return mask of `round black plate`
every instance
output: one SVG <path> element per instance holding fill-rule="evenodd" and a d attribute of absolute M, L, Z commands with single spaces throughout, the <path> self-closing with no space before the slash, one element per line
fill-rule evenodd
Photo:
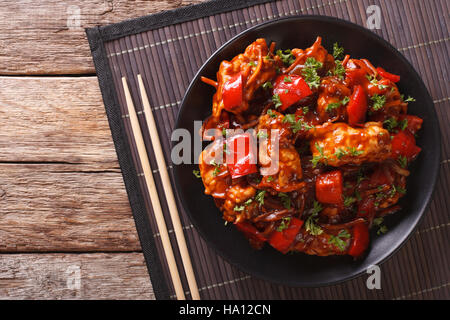
<path fill-rule="evenodd" d="M 198 134 L 194 130 L 194 120 L 203 120 L 211 114 L 212 99 L 214 89 L 200 81 L 200 75 L 215 79 L 221 60 L 230 60 L 236 55 L 244 51 L 247 46 L 256 39 L 262 37 L 269 43 L 275 41 L 278 48 L 305 48 L 310 46 L 318 35 L 322 37 L 324 47 L 331 51 L 334 42 L 338 42 L 353 58 L 367 58 L 376 66 L 380 66 L 393 73 L 401 75 L 401 80 L 398 84 L 401 92 L 416 98 L 416 102 L 410 103 L 408 112 L 423 118 L 424 124 L 416 143 L 423 149 L 418 158 L 410 167 L 411 173 L 407 185 L 407 195 L 401 199 L 402 210 L 385 220 L 389 230 L 385 235 L 377 236 L 374 229 L 371 235 L 371 246 L 363 259 L 354 262 L 350 256 L 332 257 L 317 257 L 299 253 L 283 255 L 267 245 L 260 251 L 252 249 L 244 236 L 231 225 L 225 226 L 220 212 L 216 207 L 212 198 L 204 194 L 204 189 L 201 179 L 196 178 L 191 172 L 199 166 L 182 164 L 175 167 L 176 188 L 183 205 L 195 227 L 206 241 L 211 246 L 225 259 L 240 269 L 259 278 L 291 286 L 318 286 L 334 284 L 354 277 L 366 271 L 369 266 L 381 263 L 399 249 L 412 233 L 426 209 L 433 191 L 439 169 L 440 149 L 440 139 L 439 126 L 431 97 L 419 76 L 406 59 L 393 47 L 377 35 L 362 27 L 349 22 L 330 17 L 316 16 L 297 16 L 271 21 L 246 30 L 229 41 L 214 53 L 204 64 L 191 82 L 183 100 L 176 127 L 188 129 L 193 137 Z"/>

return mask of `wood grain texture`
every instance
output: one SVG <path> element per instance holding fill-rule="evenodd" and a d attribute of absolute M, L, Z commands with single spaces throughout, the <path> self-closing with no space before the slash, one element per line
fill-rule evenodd
<path fill-rule="evenodd" d="M 120 170 L 97 171 L 93 166 L 85 165 L 46 164 L 0 164 L 0 244 L 0 252 L 27 252 L 108 251 L 132 251 L 141 250 Z"/>
<path fill-rule="evenodd" d="M 0 162 L 43 162 L 96 163 L 98 167 L 111 168 L 119 168 L 108 123 L 96 77 L 0 77 L 0 147 Z"/>
<path fill-rule="evenodd" d="M 0 299 L 155 299 L 142 253 L 121 253 L 69 254 L 22 254 L 0 255 Z M 76 279 L 78 272 L 80 276 L 79 287 Z"/>
<path fill-rule="evenodd" d="M 84 28 L 92 27 L 96 25 L 104 25 L 183 6 L 199 2 L 198 0 L 153 0 L 149 1 L 141 0 L 97 0 L 85 1 L 77 0 L 73 1 L 47 0 L 36 1 L 24 0 L 5 0 L 0 2 L 0 74 L 83 74 L 95 72 Z"/>

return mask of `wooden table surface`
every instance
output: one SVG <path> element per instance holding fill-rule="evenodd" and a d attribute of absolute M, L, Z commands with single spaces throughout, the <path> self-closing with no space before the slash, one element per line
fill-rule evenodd
<path fill-rule="evenodd" d="M 113 144 L 84 28 L 112 23 L 198 2 L 194 0 L 92 0 L 88 1 L 48 0 L 33 1 L 21 0 L 2 0 L 0 4 L 0 281 L 0 299 L 155 299 L 152 290 Z"/>

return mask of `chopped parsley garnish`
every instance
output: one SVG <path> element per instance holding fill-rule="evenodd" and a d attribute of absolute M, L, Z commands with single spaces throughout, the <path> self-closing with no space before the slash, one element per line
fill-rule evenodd
<path fill-rule="evenodd" d="M 382 90 L 387 88 L 388 87 L 387 85 L 379 84 L 378 81 L 375 76 L 371 75 L 366 75 L 366 77 L 370 82 L 372 84 L 378 86 L 379 89 Z"/>
<path fill-rule="evenodd" d="M 272 101 L 274 104 L 275 108 L 277 108 L 281 106 L 282 104 L 282 103 L 278 94 L 274 94 L 272 97 Z"/>
<path fill-rule="evenodd" d="M 195 177 L 200 178 L 201 178 L 200 171 L 198 170 L 193 170 L 193 173 Z"/>
<path fill-rule="evenodd" d="M 324 155 L 323 151 L 323 147 L 319 146 L 319 145 L 316 141 L 315 146 L 319 153 L 319 155 L 313 156 L 313 158 L 311 160 L 313 167 L 316 167 L 319 161 L 322 160 L 325 162 L 326 165 L 328 157 Z"/>
<path fill-rule="evenodd" d="M 243 203 L 245 204 L 238 206 L 240 205 L 236 205 L 233 210 L 237 212 L 244 211 L 246 206 L 250 204 L 251 202 L 252 204 L 253 199 L 248 199 L 248 200 Z"/>
<path fill-rule="evenodd" d="M 341 101 L 332 103 L 329 103 L 326 108 L 326 111 L 329 112 L 340 107 L 341 105 L 343 106 L 347 104 L 350 100 L 350 98 L 346 96 Z"/>
<path fill-rule="evenodd" d="M 393 117 L 389 117 L 391 118 L 386 119 L 383 123 L 387 130 L 391 132 L 395 131 L 395 128 L 399 127 L 401 130 L 405 130 L 406 129 L 408 125 L 408 121 L 406 118 L 400 121 L 398 121 Z"/>
<path fill-rule="evenodd" d="M 265 139 L 269 136 L 268 135 L 266 131 L 264 131 L 260 130 L 262 131 L 258 131 L 257 136 L 257 138 L 260 138 Z"/>
<path fill-rule="evenodd" d="M 398 158 L 398 162 L 402 168 L 406 168 L 408 163 L 408 161 L 406 157 L 405 156 L 401 156 L 401 154 Z"/>
<path fill-rule="evenodd" d="M 273 61 L 273 59 L 271 57 L 271 53 L 270 52 L 263 58 L 268 61 Z"/>
<path fill-rule="evenodd" d="M 347 148 L 351 156 L 358 156 L 364 153 L 364 151 L 362 150 L 358 150 L 354 147 L 349 147 Z"/>
<path fill-rule="evenodd" d="M 278 50 L 276 51 L 276 55 L 279 56 L 283 63 L 287 65 L 291 65 L 295 60 L 296 59 L 294 55 L 293 56 L 290 49 L 287 49 L 283 51 L 282 50 Z"/>
<path fill-rule="evenodd" d="M 275 118 L 277 117 L 277 114 L 274 113 L 272 109 L 268 109 L 267 112 L 267 113 L 270 117 Z"/>
<path fill-rule="evenodd" d="M 383 226 L 380 226 L 378 232 L 377 230 L 377 235 L 379 235 L 387 233 L 388 229 L 385 225 L 381 225 Z"/>
<path fill-rule="evenodd" d="M 278 198 L 279 196 L 282 203 L 282 204 L 286 209 L 290 209 L 291 207 L 291 200 L 289 196 L 285 193 L 281 192 L 279 193 L 278 194 Z"/>
<path fill-rule="evenodd" d="M 319 212 L 323 209 L 320 203 L 316 201 L 314 201 L 314 205 L 312 210 L 312 214 L 306 219 L 305 224 L 305 229 L 312 235 L 319 235 L 323 233 L 323 230 L 317 225 L 318 217 Z"/>
<path fill-rule="evenodd" d="M 352 197 L 344 197 L 344 206 L 347 207 L 351 206 L 352 204 L 356 202 L 356 198 Z"/>
<path fill-rule="evenodd" d="M 334 59 L 342 59 L 344 56 L 344 48 L 339 46 L 339 45 L 336 41 L 333 45 L 333 55 Z"/>
<path fill-rule="evenodd" d="M 268 176 L 267 178 L 267 182 L 272 182 L 274 180 L 273 176 Z"/>
<path fill-rule="evenodd" d="M 405 130 L 407 128 L 408 124 L 408 120 L 406 118 L 404 119 L 399 122 L 399 126 L 401 130 Z"/>
<path fill-rule="evenodd" d="M 316 88 L 318 88 L 320 84 L 320 77 L 317 72 L 318 69 L 322 68 L 323 64 L 312 57 L 308 57 L 310 58 L 307 58 L 303 69 L 302 72 L 304 79 L 308 84 L 311 89 Z"/>
<path fill-rule="evenodd" d="M 289 225 L 291 220 L 291 217 L 283 217 L 281 222 L 277 229 L 275 229 L 279 232 L 280 232 L 288 228 Z"/>
<path fill-rule="evenodd" d="M 388 228 L 384 225 L 383 224 L 384 220 L 383 217 L 378 217 L 373 220 L 373 225 L 378 227 L 377 235 L 384 234 L 388 231 Z"/>
<path fill-rule="evenodd" d="M 341 159 L 343 156 L 348 155 L 348 151 L 344 150 L 346 149 L 341 148 L 337 148 L 334 154 L 337 158 L 337 159 Z"/>
<path fill-rule="evenodd" d="M 255 201 L 259 203 L 259 207 L 260 206 L 264 205 L 264 197 L 266 192 L 265 190 L 262 190 L 258 191 L 258 192 L 255 197 Z"/>
<path fill-rule="evenodd" d="M 256 67 L 257 66 L 257 62 L 253 61 L 250 61 L 248 64 L 254 67 Z"/>
<path fill-rule="evenodd" d="M 273 88 L 273 86 L 271 82 L 269 81 L 265 82 L 262 86 L 262 88 L 266 90 L 270 88 Z"/>
<path fill-rule="evenodd" d="M 377 111 L 381 109 L 384 105 L 386 101 L 386 97 L 383 95 L 374 94 L 370 99 L 371 99 L 373 103 L 372 108 L 375 111 Z"/>
<path fill-rule="evenodd" d="M 285 78 L 284 76 L 283 82 L 287 83 L 291 83 L 292 81 L 291 77 L 287 76 Z"/>
<path fill-rule="evenodd" d="M 345 72 L 345 68 L 340 60 L 336 60 L 335 63 L 335 67 L 333 70 L 329 70 L 327 74 L 327 75 L 332 76 L 336 76 L 343 80 L 344 78 Z"/>
<path fill-rule="evenodd" d="M 416 99 L 410 96 L 408 96 L 408 98 L 404 100 L 403 99 L 403 94 L 402 96 L 402 100 L 405 102 L 412 102 L 416 101 Z"/>
<path fill-rule="evenodd" d="M 217 176 L 221 171 L 220 168 L 220 164 L 217 164 L 213 158 L 210 162 L 210 165 L 213 165 L 215 167 L 213 172 L 213 176 Z"/>
<path fill-rule="evenodd" d="M 292 132 L 295 133 L 301 130 L 309 130 L 315 127 L 311 125 L 310 125 L 304 121 L 304 119 L 300 117 L 297 121 L 296 119 L 296 115 L 294 114 L 286 114 L 281 122 L 288 123 L 291 125 Z"/>
<path fill-rule="evenodd" d="M 398 125 L 398 123 L 396 119 L 392 117 L 391 117 L 387 119 L 383 122 L 383 124 L 389 132 L 392 132 Z"/>
<path fill-rule="evenodd" d="M 306 106 L 302 108 L 303 114 L 307 114 L 309 112 L 309 108 L 310 107 Z"/>
<path fill-rule="evenodd" d="M 340 249 L 338 250 L 344 251 L 346 247 L 346 241 L 342 239 L 348 239 L 352 236 L 346 231 L 348 230 L 342 229 L 337 236 L 331 235 L 330 236 L 329 240 L 329 244 L 332 244 L 338 248 Z"/>

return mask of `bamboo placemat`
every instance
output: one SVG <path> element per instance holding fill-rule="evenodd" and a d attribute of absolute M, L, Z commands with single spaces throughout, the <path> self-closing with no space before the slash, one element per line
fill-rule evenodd
<path fill-rule="evenodd" d="M 173 172 L 170 157 L 170 138 L 182 97 L 191 80 L 199 68 L 213 52 L 230 38 L 254 25 L 284 16 L 307 14 L 334 16 L 366 27 L 367 9 L 370 5 L 378 5 L 381 10 L 381 27 L 373 31 L 398 48 L 418 71 L 432 96 L 439 119 L 442 137 L 441 171 L 432 202 L 416 232 L 396 254 L 381 266 L 381 290 L 368 290 L 366 284 L 367 274 L 339 285 L 317 288 L 293 288 L 274 284 L 254 278 L 236 269 L 214 253 L 196 232 L 180 204 L 179 209 L 202 299 L 450 299 L 449 246 L 449 187 L 450 183 L 449 40 L 449 2 L 445 0 L 424 1 L 416 0 L 399 1 L 363 0 L 312 1 L 308 0 L 254 1 L 217 0 L 108 26 L 88 29 L 87 32 L 121 168 L 156 297 L 161 298 L 174 298 L 174 291 L 171 286 L 158 233 L 151 231 L 156 230 L 151 207 L 142 179 L 137 173 L 142 171 L 138 159 L 135 144 L 130 135 L 130 124 L 125 111 L 126 107 L 121 81 L 122 75 L 127 77 L 142 126 L 144 122 L 136 75 L 143 74 L 172 180 Z M 164 194 L 159 176 L 155 174 L 155 181 L 162 199 Z M 157 166 L 151 151 L 149 155 L 152 168 Z M 169 217 L 167 205 L 162 200 L 163 212 Z M 182 273 L 183 288 L 188 288 L 185 277 Z M 151 145 L 148 137 L 144 131 L 144 140 Z M 176 254 L 177 263 L 181 266 L 181 258 Z M 176 243 L 171 231 L 172 243 Z M 169 231 L 173 227 L 168 223 Z"/>

